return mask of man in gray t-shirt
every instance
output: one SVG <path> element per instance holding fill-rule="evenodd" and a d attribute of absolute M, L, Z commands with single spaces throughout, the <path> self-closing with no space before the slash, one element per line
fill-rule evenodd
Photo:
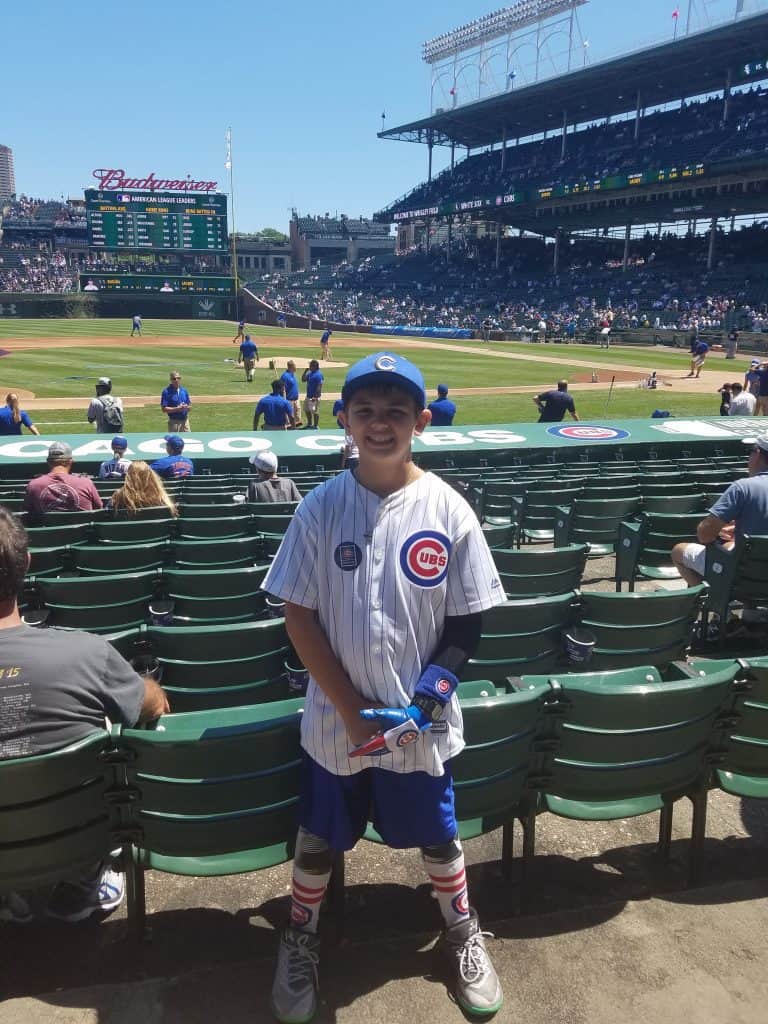
<path fill-rule="evenodd" d="M 277 458 L 272 451 L 266 451 L 258 452 L 251 456 L 250 462 L 256 473 L 256 479 L 250 482 L 248 490 L 248 501 L 253 503 L 268 502 L 301 502 L 301 495 L 294 481 L 288 478 L 278 478 L 277 473 Z"/>
<path fill-rule="evenodd" d="M 737 540 L 746 535 L 755 536 L 768 535 L 768 434 L 745 442 L 752 445 L 748 462 L 749 477 L 737 480 L 729 486 L 708 511 L 707 517 L 700 522 L 697 528 L 697 543 L 678 543 L 672 550 L 672 561 L 689 587 L 698 584 L 703 579 L 706 559 L 706 546 L 717 541 L 728 549 L 733 548 Z"/>
<path fill-rule="evenodd" d="M 104 638 L 76 631 L 33 628 L 22 621 L 17 603 L 29 562 L 26 530 L 14 516 L 0 506 L 0 760 L 37 755 L 67 746 L 106 725 L 106 720 L 128 726 L 155 719 L 170 709 L 164 692 L 153 678 L 140 676 Z M 87 874 L 59 883 L 46 899 L 45 913 L 66 921 L 82 920 L 96 911 L 112 911 L 123 901 L 124 877 L 106 864 L 96 864 Z M 41 894 L 7 893 L 0 895 L 0 920 L 30 921 Z"/>

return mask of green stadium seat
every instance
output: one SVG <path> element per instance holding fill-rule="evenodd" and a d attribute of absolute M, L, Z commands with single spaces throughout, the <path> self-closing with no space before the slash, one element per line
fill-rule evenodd
<path fill-rule="evenodd" d="M 716 615 L 719 639 L 723 641 L 728 615 L 728 608 L 731 602 L 738 601 L 748 608 L 768 605 L 768 536 L 746 536 L 739 539 L 732 550 L 725 549 L 716 544 L 708 545 L 706 551 L 704 578 L 710 589 L 707 607 L 708 616 Z"/>
<path fill-rule="evenodd" d="M 112 574 L 123 572 L 142 572 L 159 568 L 171 557 L 171 545 L 167 540 L 143 544 L 110 544 L 82 545 L 71 548 L 70 552 L 74 568 L 80 573 L 89 575 Z"/>
<path fill-rule="evenodd" d="M 99 729 L 81 741 L 51 753 L 0 761 L 0 892 L 35 889 L 53 884 L 90 868 L 97 862 L 106 858 L 115 845 L 109 809 L 103 794 L 111 786 L 112 768 L 103 756 L 110 747 L 109 734 Z"/>
<path fill-rule="evenodd" d="M 126 545 L 133 544 L 142 544 L 169 540 L 175 529 L 175 522 L 173 518 L 168 517 L 156 519 L 129 519 L 103 520 L 93 525 L 93 539 L 99 543 L 118 544 Z"/>
<path fill-rule="evenodd" d="M 738 674 L 744 689 L 743 697 L 737 707 L 725 756 L 720 760 L 716 769 L 716 778 L 720 787 L 726 792 L 739 797 L 751 799 L 768 799 L 768 657 L 754 657 L 738 664 Z M 703 668 L 706 676 L 727 668 L 732 662 L 697 662 L 694 667 L 698 669 Z"/>
<path fill-rule="evenodd" d="M 659 848 L 668 855 L 674 803 L 685 795 L 693 802 L 690 867 L 691 881 L 696 880 L 706 824 L 707 796 L 712 758 L 722 749 L 736 674 L 733 667 L 707 677 L 663 682 L 655 669 L 647 666 L 614 673 L 597 673 L 558 677 L 523 677 L 522 686 L 546 684 L 559 691 L 562 708 L 557 748 L 544 787 L 544 808 L 560 817 L 586 821 L 609 821 L 660 811 Z"/>
<path fill-rule="evenodd" d="M 222 516 L 213 518 L 207 517 L 193 519 L 186 517 L 180 518 L 178 522 L 178 538 L 181 540 L 222 539 L 247 536 L 253 529 L 253 518 L 246 516 Z"/>
<path fill-rule="evenodd" d="M 638 522 L 624 522 L 620 525 L 616 553 L 616 590 L 621 590 L 622 582 L 627 582 L 630 591 L 634 590 L 635 581 L 639 578 L 659 580 L 679 579 L 679 573 L 671 561 L 671 550 L 677 543 L 693 541 L 696 536 L 696 529 L 702 518 L 700 513 L 673 514 L 641 512 Z"/>
<path fill-rule="evenodd" d="M 204 540 L 176 540 L 173 544 L 173 561 L 178 568 L 209 567 L 232 567 L 253 565 L 257 563 L 262 550 L 261 537 L 237 537 L 236 538 Z"/>
<path fill-rule="evenodd" d="M 530 598 L 568 593 L 579 589 L 587 557 L 587 546 L 583 544 L 572 544 L 552 549 L 534 548 L 515 549 L 493 548 L 492 555 L 508 598 L 513 599 Z"/>
<path fill-rule="evenodd" d="M 88 543 L 92 533 L 92 526 L 88 523 L 73 523 L 68 525 L 54 526 L 31 526 L 26 528 L 30 547 L 48 548 L 53 547 L 60 547 Z"/>
<path fill-rule="evenodd" d="M 122 729 L 119 743 L 128 753 L 128 781 L 141 796 L 133 814 L 137 829 L 134 844 L 126 843 L 124 850 L 128 874 L 128 912 L 132 931 L 141 932 L 145 918 L 144 871 L 149 868 L 172 874 L 195 876 L 217 876 L 257 871 L 292 859 L 301 771 L 299 728 L 301 700 L 290 700 L 247 707 L 164 716 L 155 730 Z"/>
<path fill-rule="evenodd" d="M 690 647 L 694 625 L 701 612 L 708 588 L 704 583 L 694 587 L 681 590 L 644 593 L 615 593 L 581 592 L 580 625 L 592 633 L 596 640 L 589 665 L 590 669 L 597 671 L 629 668 L 639 664 L 663 668 L 682 657 Z"/>
<path fill-rule="evenodd" d="M 554 543 L 557 548 L 572 544 L 588 544 L 590 557 L 599 557 L 614 553 L 621 522 L 632 517 L 640 507 L 640 496 L 598 500 L 576 497 L 571 504 L 557 507 L 554 525 Z"/>
<path fill-rule="evenodd" d="M 264 614 L 266 596 L 260 586 L 270 566 L 250 566 L 243 568 L 200 570 L 185 570 L 168 568 L 163 571 L 163 587 L 168 596 L 174 603 L 174 617 L 183 619 L 191 623 L 216 623 L 254 620 Z"/>
<path fill-rule="evenodd" d="M 572 617 L 576 593 L 562 595 L 509 601 L 482 613 L 482 634 L 478 649 L 462 670 L 461 678 L 466 680 L 487 679 L 497 685 L 506 686 L 507 677 L 552 670 L 559 664 L 563 648 L 563 634 Z"/>
<path fill-rule="evenodd" d="M 517 519 L 517 544 L 553 541 L 558 507 L 576 499 L 581 493 L 581 485 L 573 487 L 569 484 L 562 483 L 556 490 L 536 491 L 526 491 Z"/>
<path fill-rule="evenodd" d="M 57 575 L 68 565 L 69 557 L 68 547 L 29 548 L 30 563 L 28 574 L 34 576 Z"/>
<path fill-rule="evenodd" d="M 158 573 L 151 571 L 141 573 L 87 577 L 34 578 L 28 581 L 24 592 L 30 602 L 25 607 L 38 607 L 42 604 L 51 614 L 49 625 L 68 628 L 83 629 L 90 632 L 103 633 L 132 628 L 146 622 L 148 604 L 158 585 Z"/>

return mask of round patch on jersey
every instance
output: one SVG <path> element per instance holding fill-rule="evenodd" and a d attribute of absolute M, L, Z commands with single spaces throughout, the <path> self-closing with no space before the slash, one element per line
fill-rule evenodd
<path fill-rule="evenodd" d="M 398 736 L 396 742 L 398 747 L 402 748 L 414 742 L 418 739 L 419 734 L 418 730 L 409 730 L 404 732 Z"/>
<path fill-rule="evenodd" d="M 352 542 L 341 542 L 336 548 L 334 552 L 334 560 L 337 566 L 343 571 L 353 571 L 362 563 L 362 551 L 359 546 Z"/>
<path fill-rule="evenodd" d="M 441 584 L 447 573 L 451 550 L 451 543 L 445 535 L 434 531 L 420 531 L 407 539 L 400 550 L 400 563 L 402 571 L 410 582 L 422 588 L 431 588 Z"/>
<path fill-rule="evenodd" d="M 573 440 L 595 440 L 605 441 L 622 440 L 630 437 L 630 432 L 622 429 L 586 424 L 548 427 L 547 432 L 553 436 Z"/>

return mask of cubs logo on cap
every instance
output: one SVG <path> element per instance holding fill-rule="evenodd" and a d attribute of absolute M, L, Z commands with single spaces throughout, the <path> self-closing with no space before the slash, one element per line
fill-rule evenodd
<path fill-rule="evenodd" d="M 420 531 L 407 539 L 402 546 L 400 553 L 400 566 L 407 579 L 415 585 L 424 588 L 430 588 L 440 585 L 446 577 L 451 553 L 451 543 L 446 536 L 435 531 Z"/>
<path fill-rule="evenodd" d="M 379 383 L 396 384 L 412 395 L 423 410 L 426 403 L 426 396 L 423 376 L 417 366 L 398 354 L 387 352 L 378 352 L 364 358 L 353 365 L 347 374 L 342 391 L 342 398 L 346 404 L 357 389 Z"/>

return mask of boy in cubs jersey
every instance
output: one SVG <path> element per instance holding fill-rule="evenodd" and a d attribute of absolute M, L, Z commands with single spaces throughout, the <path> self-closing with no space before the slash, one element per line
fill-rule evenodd
<path fill-rule="evenodd" d="M 385 843 L 396 848 L 419 848 L 445 923 L 442 946 L 454 971 L 457 998 L 466 1011 L 488 1017 L 502 1006 L 502 990 L 487 953 L 475 911 L 469 905 L 463 858 L 454 811 L 451 761 L 464 747 L 461 712 L 455 693 L 460 670 L 479 645 L 482 612 L 506 599 L 477 519 L 462 497 L 437 477 L 416 467 L 411 458 L 411 439 L 428 424 L 423 377 L 417 367 L 399 355 L 383 352 L 364 358 L 349 370 L 342 393 L 344 426 L 359 448 L 359 464 L 310 492 L 299 507 L 262 587 L 285 602 L 286 628 L 310 678 L 301 728 L 304 761 L 290 921 L 281 937 L 271 1010 L 285 1024 L 311 1020 L 317 1006 L 318 914 L 329 880 L 334 851 L 351 850 L 364 832 L 369 816 Z"/>

